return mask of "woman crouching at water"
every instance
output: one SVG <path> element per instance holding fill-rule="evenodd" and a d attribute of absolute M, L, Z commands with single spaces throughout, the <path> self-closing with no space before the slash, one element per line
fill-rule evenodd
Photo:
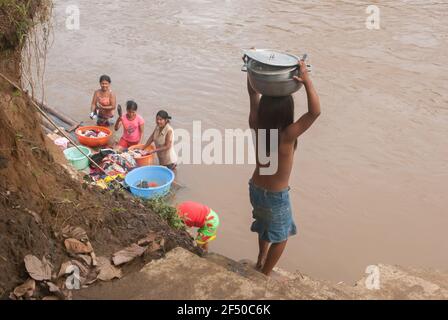
<path fill-rule="evenodd" d="M 94 93 L 91 104 L 91 112 L 90 117 L 93 119 L 96 114 L 97 117 L 97 125 L 107 127 L 113 124 L 114 111 L 116 107 L 116 97 L 110 88 L 111 81 L 110 77 L 106 75 L 102 75 L 99 80 L 100 84 L 100 89 L 96 90 Z"/>
<path fill-rule="evenodd" d="M 259 253 L 257 263 L 257 269 L 269 276 L 280 258 L 286 246 L 288 237 L 297 234 L 296 226 L 294 222 L 289 195 L 289 179 L 293 164 L 294 153 L 297 145 L 297 138 L 309 128 L 320 114 L 320 102 L 307 71 L 306 63 L 299 61 L 300 76 L 293 79 L 303 84 L 306 90 L 308 103 L 308 112 L 301 116 L 298 120 L 294 122 L 294 101 L 292 96 L 280 97 L 274 97 L 262 96 L 253 89 L 248 79 L 247 84 L 250 101 L 249 126 L 257 132 L 256 138 L 257 162 L 255 170 L 249 182 L 250 201 L 253 207 L 253 216 L 255 220 L 252 224 L 251 231 L 258 233 Z M 268 155 L 272 151 L 278 160 L 278 167 L 276 172 L 270 175 L 263 174 L 263 167 L 269 167 L 259 163 L 258 154 L 259 142 L 258 129 L 274 129 L 278 130 L 278 141 L 271 141 L 267 133 L 266 150 Z"/>
<path fill-rule="evenodd" d="M 151 151 L 151 153 L 157 153 L 159 164 L 165 166 L 171 170 L 175 171 L 177 164 L 177 155 L 174 149 L 173 138 L 173 129 L 170 124 L 170 120 L 171 118 L 166 111 L 160 110 L 156 116 L 156 128 L 147 141 L 144 148 L 146 148 L 154 142 L 156 149 Z"/>

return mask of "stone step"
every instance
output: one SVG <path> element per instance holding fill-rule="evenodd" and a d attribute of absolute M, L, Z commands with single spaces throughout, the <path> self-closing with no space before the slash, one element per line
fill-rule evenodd
<path fill-rule="evenodd" d="M 292 273 L 276 267 L 273 272 L 273 276 L 270 278 L 259 272 L 254 269 L 255 262 L 248 260 L 244 260 L 236 261 L 216 253 L 211 253 L 206 256 L 206 259 L 223 267 L 230 271 L 266 287 L 267 289 L 266 296 L 270 299 L 352 299 L 355 295 L 354 289 L 344 284 L 338 285 L 332 285 L 324 281 L 316 281 L 298 272 Z"/>
<path fill-rule="evenodd" d="M 242 260 L 238 262 L 220 254 L 216 253 L 209 253 L 205 258 L 210 261 L 219 265 L 223 267 L 229 271 L 239 274 L 241 276 L 254 281 L 260 281 L 264 282 L 267 281 L 267 277 L 263 274 L 257 271 L 254 267 L 255 263 L 249 260 Z"/>
<path fill-rule="evenodd" d="M 251 280 L 227 269 L 216 263 L 198 256 L 182 248 L 178 247 L 168 252 L 164 258 L 150 262 L 138 272 L 129 275 L 117 281 L 102 283 L 79 291 L 74 294 L 74 299 L 151 299 L 197 300 L 214 299 L 220 300 L 227 299 L 265 299 L 270 297 L 266 283 Z M 278 296 L 279 300 L 286 297 Z"/>
<path fill-rule="evenodd" d="M 363 299 L 448 299 L 448 273 L 434 270 L 427 270 L 421 269 L 379 264 L 377 273 L 379 276 L 378 289 L 372 289 L 374 282 L 372 281 L 372 275 L 366 275 L 364 278 L 357 282 L 355 287 L 357 296 Z"/>
<path fill-rule="evenodd" d="M 254 270 L 252 262 L 246 260 L 238 262 L 221 255 L 214 253 L 202 258 L 182 248 L 175 248 L 166 254 L 165 258 L 152 261 L 140 270 L 119 280 L 97 284 L 89 288 L 74 292 L 74 299 L 142 299 L 207 300 L 212 299 L 221 300 L 230 299 L 234 300 L 243 299 L 341 299 L 448 299 L 448 273 L 386 265 L 378 265 L 379 279 L 379 290 L 369 289 L 368 275 L 352 286 L 343 283 L 333 284 L 327 281 L 315 280 L 299 273 L 290 273 L 278 268 L 274 269 L 277 275 L 281 275 L 282 281 L 268 277 Z"/>

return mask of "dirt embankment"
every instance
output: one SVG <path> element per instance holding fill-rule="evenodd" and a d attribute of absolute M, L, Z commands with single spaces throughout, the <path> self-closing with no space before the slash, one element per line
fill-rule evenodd
<path fill-rule="evenodd" d="M 191 251 L 196 250 L 187 232 L 173 230 L 167 223 L 137 200 L 120 191 L 110 192 L 103 192 L 74 180 L 61 164 L 65 160 L 60 152 L 44 135 L 39 122 L 39 115 L 31 104 L 29 99 L 0 78 L 0 278 L 0 297 L 6 297 L 13 287 L 23 282 L 27 278 L 23 260 L 27 254 L 32 254 L 40 258 L 45 255 L 57 269 L 68 258 L 61 234 L 62 228 L 67 225 L 82 227 L 87 233 L 97 255 L 109 256 L 114 252 L 134 242 L 148 234 L 149 230 L 160 232 L 165 240 L 165 252 L 179 245 Z M 15 25 L 10 23 L 11 11 L 7 0 L 0 8 L 0 72 L 16 81 L 20 80 L 20 55 L 21 45 L 17 38 L 18 31 Z M 157 256 L 148 254 L 127 266 L 124 271 L 136 268 Z M 39 0 L 31 1 L 10 0 L 20 5 L 30 2 L 28 16 L 32 17 L 34 11 L 39 9 Z"/>

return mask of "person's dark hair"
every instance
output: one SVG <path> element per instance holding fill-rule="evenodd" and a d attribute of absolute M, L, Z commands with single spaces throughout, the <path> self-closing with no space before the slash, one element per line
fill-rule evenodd
<path fill-rule="evenodd" d="M 138 106 L 136 102 L 132 100 L 128 100 L 130 101 L 127 101 L 126 106 L 126 110 L 129 111 L 137 111 Z"/>
<path fill-rule="evenodd" d="M 265 96 L 264 95 L 260 98 L 258 113 L 258 129 L 266 129 L 266 149 L 268 156 L 271 150 L 270 145 L 270 129 L 278 129 L 278 144 L 279 146 L 281 136 L 284 129 L 294 122 L 294 101 L 292 96 L 277 97 Z M 297 139 L 295 142 L 294 148 L 297 148 Z"/>
<path fill-rule="evenodd" d="M 107 75 L 104 75 L 100 76 L 99 82 L 102 83 L 100 82 L 106 81 L 110 83 L 111 83 L 111 78 Z"/>
<path fill-rule="evenodd" d="M 161 110 L 157 112 L 156 116 L 158 116 L 162 118 L 163 119 L 168 120 L 172 119 L 170 115 L 169 117 L 169 115 L 165 110 Z"/>

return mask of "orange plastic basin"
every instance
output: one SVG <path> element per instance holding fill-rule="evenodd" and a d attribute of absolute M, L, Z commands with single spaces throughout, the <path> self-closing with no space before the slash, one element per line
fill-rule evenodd
<path fill-rule="evenodd" d="M 84 126 L 77 129 L 76 129 L 75 133 L 77 137 L 79 142 L 83 145 L 91 147 L 95 147 L 107 145 L 112 135 L 112 131 L 109 129 L 105 127 L 97 126 Z M 99 138 L 82 136 L 81 133 L 86 131 L 88 130 L 100 131 L 108 134 L 106 135 L 108 136 Z"/>
<path fill-rule="evenodd" d="M 154 164 L 155 156 L 155 154 L 150 154 L 150 155 L 139 157 L 141 158 L 134 158 L 139 168 L 140 167 L 144 166 L 153 165 Z M 135 145 L 128 148 L 130 150 L 140 149 L 142 150 L 151 151 L 155 149 L 152 145 L 144 149 L 143 150 L 144 144 L 137 144 L 139 145 Z"/>

